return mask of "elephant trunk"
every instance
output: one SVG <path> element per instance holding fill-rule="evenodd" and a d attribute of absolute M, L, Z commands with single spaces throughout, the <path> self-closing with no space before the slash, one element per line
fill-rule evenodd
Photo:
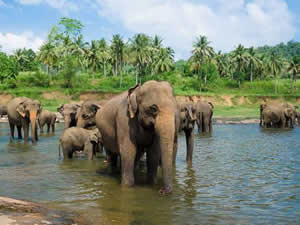
<path fill-rule="evenodd" d="M 65 116 L 64 119 L 64 129 L 66 129 L 70 127 L 71 123 L 71 117 L 69 116 Z"/>
<path fill-rule="evenodd" d="M 84 128 L 85 128 L 85 123 L 82 117 L 78 117 L 77 123 L 77 127 Z"/>
<path fill-rule="evenodd" d="M 36 125 L 37 121 L 37 111 L 30 111 L 29 115 L 30 115 L 31 130 L 32 140 L 33 143 L 37 141 L 37 136 L 36 136 L 37 134 L 36 129 L 37 129 Z"/>
<path fill-rule="evenodd" d="M 161 112 L 156 119 L 156 131 L 158 135 L 161 154 L 162 171 L 163 175 L 163 182 L 164 186 L 161 190 L 161 192 L 166 194 L 172 192 L 172 174 L 173 154 L 173 150 L 175 131 L 175 118 L 174 111 L 169 111 L 171 112 Z"/>

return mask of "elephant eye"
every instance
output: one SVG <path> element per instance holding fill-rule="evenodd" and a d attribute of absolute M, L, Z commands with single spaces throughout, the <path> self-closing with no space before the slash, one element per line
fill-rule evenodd
<path fill-rule="evenodd" d="M 88 114 L 84 114 L 82 115 L 83 119 L 88 119 L 89 115 Z"/>
<path fill-rule="evenodd" d="M 158 109 L 157 105 L 153 104 L 155 105 L 150 106 L 147 111 L 148 114 L 151 114 L 156 115 L 158 113 Z"/>

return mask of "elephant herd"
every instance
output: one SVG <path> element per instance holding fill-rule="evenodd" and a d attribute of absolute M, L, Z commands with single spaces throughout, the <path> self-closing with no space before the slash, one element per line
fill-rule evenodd
<path fill-rule="evenodd" d="M 172 176 L 173 166 L 176 160 L 178 144 L 178 132 L 184 132 L 186 140 L 186 161 L 189 165 L 193 159 L 194 137 L 194 127 L 196 122 L 200 133 L 212 133 L 213 104 L 205 101 L 200 101 L 196 103 L 188 102 L 176 102 L 172 87 L 168 82 L 148 81 L 142 85 L 138 85 L 106 101 L 87 100 L 81 104 L 63 104 L 57 110 L 64 118 L 64 129 L 59 142 L 65 159 L 70 159 L 75 151 L 83 150 L 88 159 L 93 159 L 96 153 L 105 151 L 108 162 L 112 170 L 118 169 L 118 159 L 121 171 L 121 183 L 126 186 L 133 186 L 135 182 L 135 175 L 136 165 L 142 157 L 146 155 L 147 179 L 148 183 L 153 184 L 157 183 L 158 166 L 162 169 L 163 186 L 159 192 L 166 195 L 172 191 Z M 14 137 L 14 129 L 16 125 L 18 132 L 18 137 L 22 138 L 21 127 L 24 131 L 24 140 L 28 141 L 29 122 L 31 124 L 32 142 L 38 141 L 37 124 L 39 124 L 42 133 L 43 127 L 47 123 L 49 132 L 51 126 L 54 133 L 56 114 L 43 109 L 39 101 L 26 98 L 15 98 L 8 103 L 7 111 L 11 134 L 11 141 Z M 293 127 L 296 118 L 300 118 L 294 106 L 287 104 L 277 104 L 261 104 L 260 109 L 260 125 L 264 127 Z"/>

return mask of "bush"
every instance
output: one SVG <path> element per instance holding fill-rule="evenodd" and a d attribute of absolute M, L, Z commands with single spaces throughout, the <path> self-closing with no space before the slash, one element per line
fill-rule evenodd
<path fill-rule="evenodd" d="M 16 77 L 15 84 L 16 86 L 21 88 L 25 86 L 26 87 L 49 87 L 50 85 L 50 81 L 48 75 L 44 73 L 37 71 L 39 72 L 26 72 L 18 73 L 20 74 Z"/>

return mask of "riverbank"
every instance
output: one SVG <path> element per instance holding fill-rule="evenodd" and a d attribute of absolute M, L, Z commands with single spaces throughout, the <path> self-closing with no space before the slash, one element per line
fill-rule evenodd
<path fill-rule="evenodd" d="M 197 102 L 201 100 L 212 102 L 214 106 L 214 118 L 224 118 L 242 120 L 259 118 L 259 105 L 264 102 L 275 101 L 288 102 L 293 104 L 300 105 L 300 95 L 290 96 L 292 95 L 284 96 L 280 96 L 248 95 L 222 94 L 210 94 L 196 95 L 176 95 L 177 101 Z M 64 92 L 63 90 L 41 89 L 33 88 L 29 90 L 15 90 L 12 92 L 0 92 L 0 104 L 6 104 L 13 98 L 23 96 L 40 100 L 44 109 L 56 112 L 58 106 L 62 104 L 76 102 L 82 102 L 88 99 L 94 100 L 109 99 L 119 94 L 119 92 L 86 91 L 77 92 L 72 94 Z"/>
<path fill-rule="evenodd" d="M 4 197 L 0 197 L 0 225 L 29 225 L 27 224 L 36 225 L 53 225 L 65 224 L 72 225 L 70 224 L 84 225 L 88 224 L 77 214 L 64 211 L 53 210 L 46 207 L 41 204 Z"/>

